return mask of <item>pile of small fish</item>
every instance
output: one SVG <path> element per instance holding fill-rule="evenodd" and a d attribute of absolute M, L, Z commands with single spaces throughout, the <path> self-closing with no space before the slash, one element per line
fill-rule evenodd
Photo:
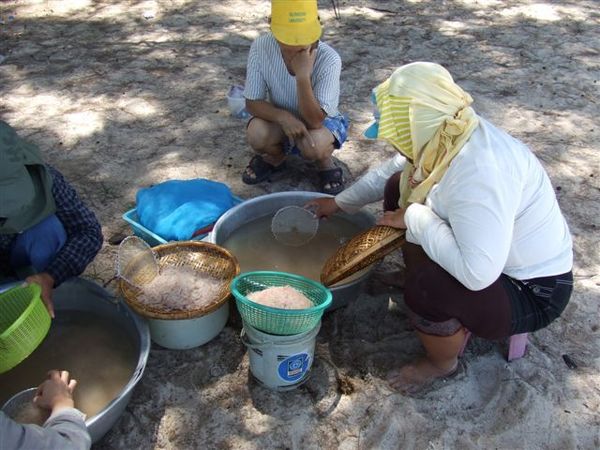
<path fill-rule="evenodd" d="M 213 302 L 221 289 L 222 281 L 207 274 L 200 273 L 188 266 L 168 266 L 161 269 L 160 273 L 149 283 L 143 286 L 142 293 L 137 300 L 146 305 L 166 311 L 197 310 Z"/>
<path fill-rule="evenodd" d="M 313 305 L 312 301 L 301 292 L 294 288 L 288 285 L 284 286 L 270 287 L 261 291 L 254 292 L 247 295 L 247 298 L 256 303 L 276 308 L 289 309 L 304 309 L 312 307 Z"/>

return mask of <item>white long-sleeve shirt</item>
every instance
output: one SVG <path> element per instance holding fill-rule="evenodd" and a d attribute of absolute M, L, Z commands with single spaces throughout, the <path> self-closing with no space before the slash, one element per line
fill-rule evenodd
<path fill-rule="evenodd" d="M 422 246 L 428 256 L 471 290 L 481 290 L 490 285 L 503 273 L 517 279 L 527 279 L 561 274 L 571 270 L 573 261 L 571 236 L 547 174 L 533 153 L 522 143 L 481 118 L 480 125 L 454 160 L 440 181 L 429 193 L 424 204 L 412 204 L 406 209 L 407 240 Z M 385 175 L 397 172 L 401 160 L 397 156 L 373 171 L 336 197 L 336 203 L 346 212 L 353 212 L 367 203 L 377 200 L 374 193 L 378 192 L 381 199 L 385 182 Z"/>

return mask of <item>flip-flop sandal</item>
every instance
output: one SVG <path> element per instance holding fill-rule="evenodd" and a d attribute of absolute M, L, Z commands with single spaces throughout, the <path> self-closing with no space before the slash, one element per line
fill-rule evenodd
<path fill-rule="evenodd" d="M 344 190 L 345 186 L 344 187 L 343 170 L 339 167 L 335 167 L 335 168 L 319 170 L 318 175 L 319 175 L 320 191 L 327 194 L 334 195 L 339 193 Z"/>
<path fill-rule="evenodd" d="M 266 162 L 261 155 L 253 155 L 242 175 L 242 180 L 245 184 L 252 185 L 260 183 L 266 180 L 274 173 L 283 170 L 285 167 L 285 161 L 276 166 Z M 254 173 L 254 177 L 247 173 L 248 168 Z"/>

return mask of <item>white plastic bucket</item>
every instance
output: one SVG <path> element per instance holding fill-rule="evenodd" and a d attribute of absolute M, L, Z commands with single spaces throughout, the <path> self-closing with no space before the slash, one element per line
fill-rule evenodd
<path fill-rule="evenodd" d="M 246 100 L 243 95 L 244 87 L 239 85 L 235 85 L 230 88 L 227 98 L 228 107 L 230 111 L 231 115 L 237 118 L 248 118 L 249 114 L 245 108 L 246 104 Z"/>
<path fill-rule="evenodd" d="M 190 349 L 207 343 L 219 334 L 226 324 L 229 314 L 229 300 L 220 307 L 214 311 L 200 317 L 189 319 L 170 320 L 154 319 L 147 319 L 149 327 L 151 340 L 163 347 L 170 349 Z"/>
<path fill-rule="evenodd" d="M 295 388 L 307 380 L 313 363 L 316 337 L 320 329 L 320 321 L 315 328 L 306 332 L 294 335 L 281 336 L 265 333 L 245 323 L 241 335 L 242 342 L 248 347 L 251 373 L 258 381 L 267 387 L 276 390 L 287 390 Z"/>

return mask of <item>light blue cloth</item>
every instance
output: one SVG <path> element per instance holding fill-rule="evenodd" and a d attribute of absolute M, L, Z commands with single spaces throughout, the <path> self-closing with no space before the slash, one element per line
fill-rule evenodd
<path fill-rule="evenodd" d="M 370 139 L 377 139 L 379 132 L 379 126 L 380 114 L 377 106 L 376 97 L 373 89 L 370 96 L 370 101 L 374 106 L 373 117 L 374 115 L 374 120 L 367 129 L 363 132 L 363 136 Z"/>
<path fill-rule="evenodd" d="M 192 180 L 170 180 L 148 188 L 140 189 L 136 197 L 136 208 L 140 224 L 167 241 L 174 240 L 187 240 L 192 238 L 195 232 L 213 224 L 225 212 L 241 201 L 232 194 L 228 186 L 222 183 L 204 179 L 194 179 Z"/>

